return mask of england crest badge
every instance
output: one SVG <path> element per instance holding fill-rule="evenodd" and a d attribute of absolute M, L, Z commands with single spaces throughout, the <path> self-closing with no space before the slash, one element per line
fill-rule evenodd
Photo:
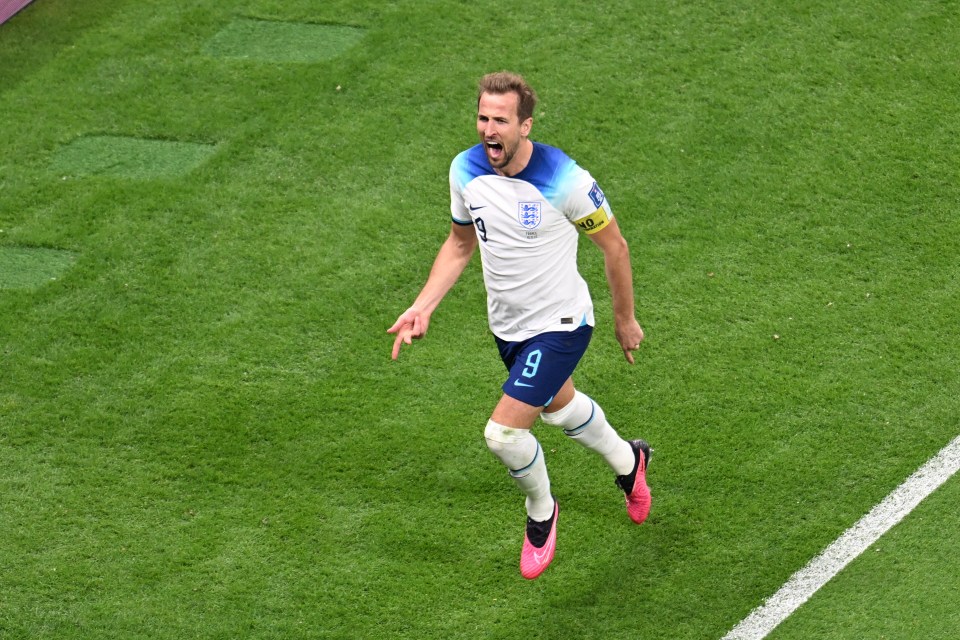
<path fill-rule="evenodd" d="M 542 219 L 541 208 L 541 202 L 520 202 L 518 210 L 518 220 L 523 227 L 527 229 L 536 229 L 540 224 Z"/>

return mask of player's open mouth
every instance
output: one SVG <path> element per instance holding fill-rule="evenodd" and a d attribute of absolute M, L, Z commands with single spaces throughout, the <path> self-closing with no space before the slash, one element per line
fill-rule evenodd
<path fill-rule="evenodd" d="M 491 158 L 498 158 L 502 155 L 503 147 L 501 143 L 492 141 L 488 141 L 484 144 L 486 144 L 487 152 Z"/>

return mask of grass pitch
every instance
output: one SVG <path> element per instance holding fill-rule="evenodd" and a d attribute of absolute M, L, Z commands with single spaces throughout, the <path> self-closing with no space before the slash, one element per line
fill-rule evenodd
<path fill-rule="evenodd" d="M 660 6 L 513 4 L 334 2 L 158 2 L 37 0 L 0 29 L 0 256 L 36 247 L 68 252 L 75 259 L 56 281 L 0 291 L 0 631 L 3 638 L 718 638 L 958 433 L 960 268 L 958 105 L 960 24 L 950 3 L 675 2 Z M 522 500 L 481 437 L 502 373 L 486 324 L 479 266 L 474 263 L 437 313 L 429 335 L 392 364 L 385 330 L 414 297 L 449 226 L 447 172 L 450 158 L 474 141 L 475 81 L 499 67 L 523 71 L 542 95 L 533 137 L 561 147 L 599 178 L 632 248 L 639 318 L 649 337 L 631 369 L 614 342 L 600 255 L 585 241 L 580 260 L 597 302 L 598 330 L 577 377 L 624 435 L 645 437 L 657 449 L 649 478 L 656 502 L 648 524 L 633 527 L 603 463 L 544 427 L 538 429 L 564 515 L 555 564 L 533 584 L 516 570 L 523 525 Z M 778 638 L 951 637 L 959 559 L 954 479 L 774 633 Z M 137 176 L 58 172 L 58 153 L 73 141 L 92 138 L 178 141 L 217 149 L 185 173 Z M 251 58 L 210 54 L 226 29 L 251 22 L 355 28 L 363 36 L 329 56 L 291 62 L 260 42 Z"/>

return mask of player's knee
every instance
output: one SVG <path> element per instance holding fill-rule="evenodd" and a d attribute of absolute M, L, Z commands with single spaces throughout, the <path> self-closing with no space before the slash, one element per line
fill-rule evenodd
<path fill-rule="evenodd" d="M 489 449 L 496 456 L 513 472 L 527 467 L 536 457 L 539 445 L 536 439 L 528 429 L 516 429 L 505 426 L 491 420 L 487 423 L 484 433 L 485 440 Z"/>
<path fill-rule="evenodd" d="M 514 429 L 498 423 L 489 419 L 484 432 L 484 436 L 488 446 L 494 453 L 516 446 L 532 434 L 526 429 Z"/>
<path fill-rule="evenodd" d="M 565 433 L 571 436 L 576 435 L 594 423 L 602 424 L 605 420 L 605 416 L 601 407 L 588 396 L 580 391 L 576 391 L 573 400 L 566 406 L 558 411 L 550 413 L 541 413 L 541 419 L 547 424 L 563 428 Z"/>

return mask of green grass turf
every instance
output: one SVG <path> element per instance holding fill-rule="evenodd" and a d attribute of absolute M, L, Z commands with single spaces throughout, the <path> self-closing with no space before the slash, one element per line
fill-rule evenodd
<path fill-rule="evenodd" d="M 136 179 L 175 178 L 194 169 L 208 159 L 215 151 L 215 146 L 168 140 L 149 140 L 115 136 L 89 136 L 75 140 L 59 150 L 51 163 L 50 171 L 63 174 L 64 181 L 70 177 L 94 175 L 108 175 Z"/>
<path fill-rule="evenodd" d="M 769 2 L 555 5 L 344 2 L 159 2 L 41 0 L 0 29 L 0 248 L 43 247 L 72 252 L 76 262 L 56 282 L 0 293 L 0 636 L 14 638 L 718 638 L 958 433 L 958 261 L 960 24 L 949 2 Z M 640 529 L 630 524 L 606 468 L 553 430 L 538 431 L 564 513 L 555 565 L 534 584 L 518 577 L 523 501 L 483 444 L 482 431 L 503 374 L 485 323 L 479 265 L 474 264 L 434 317 L 429 336 L 392 364 L 385 329 L 412 300 L 449 225 L 447 171 L 451 156 L 473 142 L 474 85 L 481 73 L 502 67 L 524 71 L 543 96 L 533 135 L 565 149 L 599 178 L 633 250 L 639 319 L 649 334 L 636 368 L 626 366 L 613 339 L 600 256 L 585 240 L 580 261 L 597 299 L 598 331 L 576 378 L 626 436 L 642 435 L 654 444 L 654 513 Z M 949 516 L 956 479 L 918 511 L 783 629 L 813 634 L 809 616 L 892 636 L 896 620 L 921 619 L 925 637 L 947 637 L 956 624 L 943 600 L 957 588 L 957 557 L 937 550 L 960 543 Z M 217 153 L 177 177 L 64 176 L 53 169 L 63 147 L 89 136 L 213 144 Z M 356 27 L 364 38 L 332 59 L 294 63 L 210 56 L 210 43 L 238 20 Z M 896 598 L 887 573 L 910 563 L 930 570 L 904 579 L 904 590 L 933 577 L 912 599 Z M 865 606 L 886 613 L 876 627 L 857 620 Z"/>
<path fill-rule="evenodd" d="M 0 247 L 0 289 L 18 289 L 36 287 L 47 283 L 59 277 L 74 262 L 74 256 L 69 252 L 53 249 L 26 247 Z"/>
<path fill-rule="evenodd" d="M 345 25 L 324 25 L 301 23 L 291 23 L 263 20 L 238 19 L 232 22 L 213 38 L 205 48 L 208 53 L 215 56 L 256 60 L 271 62 L 318 62 L 340 55 L 359 41 L 364 30 Z"/>
<path fill-rule="evenodd" d="M 949 638 L 960 625 L 960 613 L 955 605 L 957 585 L 956 569 L 960 564 L 960 552 L 949 536 L 942 540 L 945 531 L 956 531 L 960 525 L 960 515 L 955 507 L 960 499 L 960 483 L 953 481 L 919 506 L 908 520 L 873 546 L 834 582 L 826 585 L 816 597 L 770 636 L 771 640 L 783 640 L 807 638 Z"/>

